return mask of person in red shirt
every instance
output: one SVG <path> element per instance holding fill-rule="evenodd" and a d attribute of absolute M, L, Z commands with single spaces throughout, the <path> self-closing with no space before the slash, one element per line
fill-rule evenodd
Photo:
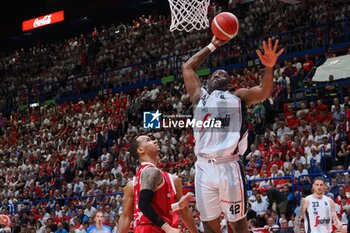
<path fill-rule="evenodd" d="M 118 232 L 127 233 L 129 229 L 131 220 L 134 220 L 134 233 L 146 233 L 150 232 L 159 233 L 180 233 L 174 213 L 174 211 L 178 210 L 190 232 L 197 232 L 196 226 L 194 222 L 193 217 L 188 207 L 188 203 L 194 201 L 194 197 L 191 192 L 182 197 L 182 185 L 179 179 L 174 179 L 169 173 L 162 171 L 156 167 L 158 161 L 158 157 L 160 149 L 157 141 L 152 139 L 148 136 L 143 135 L 138 137 L 131 143 L 130 152 L 132 156 L 136 156 L 140 159 L 141 164 L 133 181 L 128 182 L 124 189 L 124 195 L 123 212 L 119 220 L 119 227 Z"/>
<path fill-rule="evenodd" d="M 322 111 L 326 111 L 327 113 L 328 109 L 327 105 L 326 105 L 321 101 L 323 100 L 318 100 L 317 103 L 316 111 L 319 113 Z"/>
<path fill-rule="evenodd" d="M 300 120 L 297 118 L 295 113 L 293 111 L 287 119 L 286 118 L 286 123 L 289 128 L 294 130 L 295 129 L 299 126 L 300 126 Z"/>
<path fill-rule="evenodd" d="M 271 169 L 273 165 L 277 165 L 278 169 L 282 169 L 284 162 L 281 160 L 279 155 L 278 154 L 274 154 L 273 156 L 273 160 L 269 163 L 268 167 Z"/>
<path fill-rule="evenodd" d="M 311 59 L 310 60 L 308 55 L 307 55 L 305 55 L 305 61 L 304 61 L 302 70 L 304 75 L 306 75 L 309 71 L 310 73 L 311 69 L 314 67 L 314 63 Z"/>

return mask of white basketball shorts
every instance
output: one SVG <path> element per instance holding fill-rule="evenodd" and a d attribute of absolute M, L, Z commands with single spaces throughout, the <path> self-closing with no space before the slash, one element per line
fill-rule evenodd
<path fill-rule="evenodd" d="M 228 221 L 235 222 L 245 218 L 247 213 L 246 199 L 246 186 L 243 166 L 240 161 L 216 162 L 210 159 L 198 158 L 194 168 L 196 169 L 195 176 L 195 187 L 197 207 L 200 213 L 200 217 L 202 221 L 211 221 L 216 219 L 221 216 L 222 213 L 227 216 Z"/>

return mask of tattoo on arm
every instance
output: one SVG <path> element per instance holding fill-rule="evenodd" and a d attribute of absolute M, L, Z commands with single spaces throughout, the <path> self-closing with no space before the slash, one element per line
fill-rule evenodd
<path fill-rule="evenodd" d="M 151 167 L 144 170 L 141 175 L 141 190 L 145 189 L 149 189 L 150 190 L 155 191 L 157 187 L 162 181 L 162 175 L 159 169 L 158 169 L 154 167 Z"/>

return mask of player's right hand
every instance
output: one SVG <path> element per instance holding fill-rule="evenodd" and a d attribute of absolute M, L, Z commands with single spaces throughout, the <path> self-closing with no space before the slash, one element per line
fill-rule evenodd
<path fill-rule="evenodd" d="M 256 52 L 262 64 L 266 66 L 264 67 L 270 67 L 270 68 L 274 67 L 279 56 L 283 53 L 284 49 L 283 48 L 279 51 L 277 53 L 278 45 L 279 41 L 277 39 L 274 45 L 272 45 L 272 40 L 273 39 L 269 38 L 267 44 L 264 40 L 263 43 L 264 55 L 259 51 L 261 50 L 256 50 Z"/>
<path fill-rule="evenodd" d="M 180 230 L 175 228 L 171 228 L 168 232 L 167 230 L 166 233 L 181 233 L 181 231 Z"/>
<path fill-rule="evenodd" d="M 162 230 L 163 230 L 167 233 L 180 233 L 182 232 L 178 229 L 172 227 L 168 224 L 167 223 L 162 226 Z"/>
<path fill-rule="evenodd" d="M 8 227 L 11 225 L 11 221 L 8 215 L 2 214 L 0 214 L 0 224 Z"/>
<path fill-rule="evenodd" d="M 216 47 L 222 46 L 223 45 L 227 43 L 228 41 L 229 43 L 229 40 L 225 41 L 219 39 L 214 36 L 213 37 L 211 41 L 212 44 Z"/>
<path fill-rule="evenodd" d="M 179 209 L 182 209 L 188 206 L 189 203 L 192 203 L 196 201 L 196 199 L 193 193 L 189 192 L 186 195 L 182 196 L 180 200 L 179 201 Z"/>

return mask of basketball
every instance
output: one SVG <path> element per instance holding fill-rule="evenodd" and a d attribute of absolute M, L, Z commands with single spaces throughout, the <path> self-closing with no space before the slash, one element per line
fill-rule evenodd
<path fill-rule="evenodd" d="M 236 16 L 233 14 L 229 12 L 222 12 L 214 17 L 211 24 L 211 29 L 214 35 L 219 39 L 225 41 L 229 40 L 236 36 L 238 32 L 239 28 L 239 22 Z"/>

